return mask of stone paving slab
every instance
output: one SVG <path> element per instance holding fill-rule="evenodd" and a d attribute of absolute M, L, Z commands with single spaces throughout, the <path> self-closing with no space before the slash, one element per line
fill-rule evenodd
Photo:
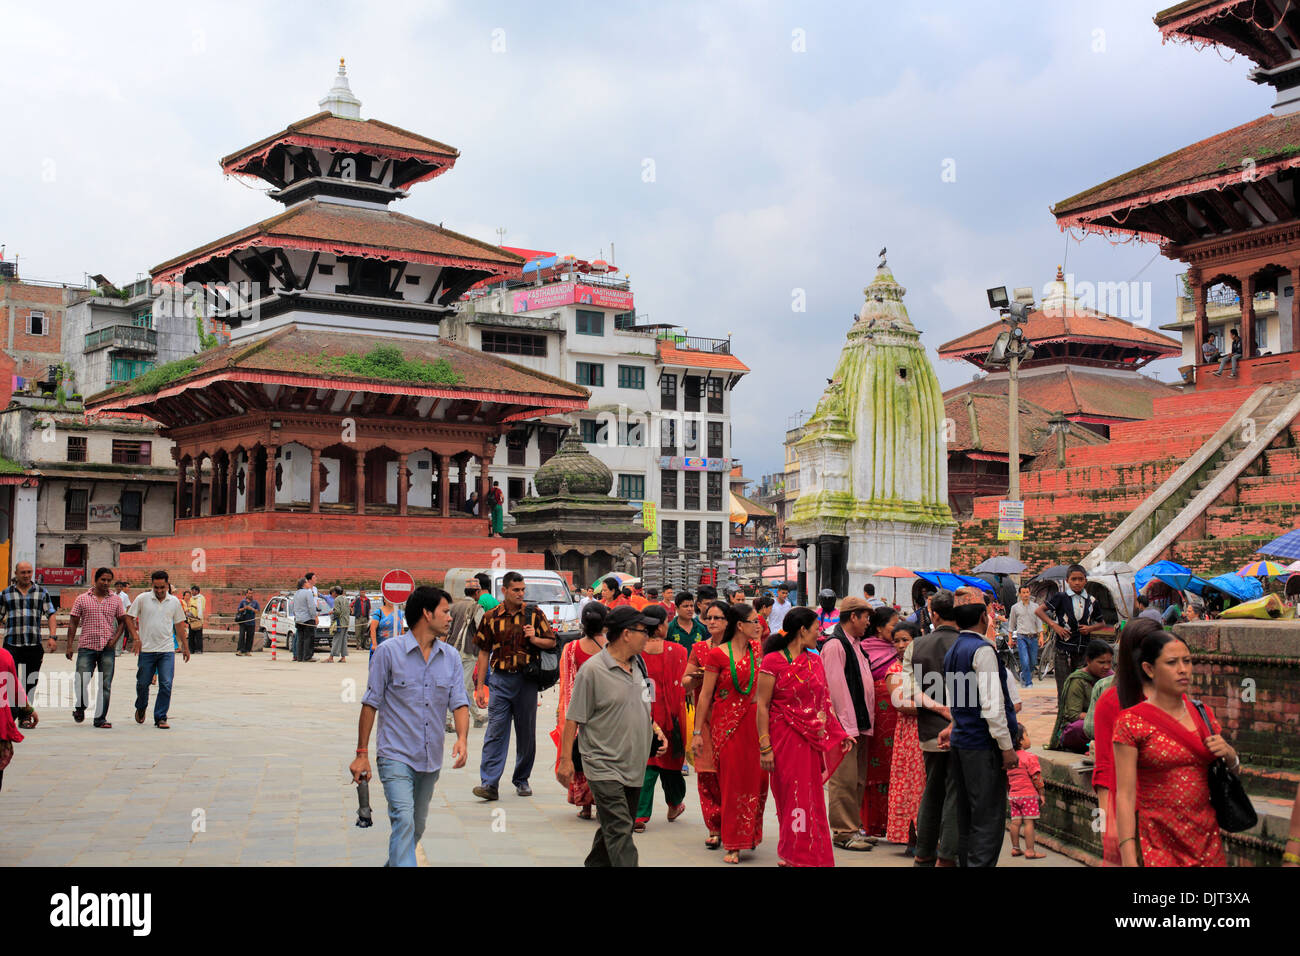
<path fill-rule="evenodd" d="M 17 748 L 0 793 L 0 865 L 97 866 L 370 866 L 384 863 L 389 832 L 382 787 L 376 779 L 369 790 L 376 824 L 368 830 L 355 829 L 356 793 L 345 771 L 354 750 L 359 703 L 366 686 L 366 655 L 353 653 L 345 664 L 295 664 L 284 656 L 240 658 L 227 654 L 195 655 L 188 664 L 178 660 L 168 730 L 154 728 L 150 711 L 143 726 L 132 720 L 134 659 L 120 658 L 110 719 L 115 728 L 105 731 L 71 721 L 70 707 L 38 706 L 41 722 Z M 473 796 L 484 729 L 470 730 L 470 762 L 460 770 L 445 767 L 434 795 L 422 847 L 429 866 L 578 866 L 590 848 L 596 822 L 579 819 L 553 776 L 554 748 L 549 736 L 557 704 L 554 688 L 541 697 L 532 798 L 518 798 L 508 784 L 513 748 L 500 801 L 486 804 Z M 646 833 L 636 838 L 642 866 L 722 866 L 722 853 L 706 850 L 694 778 L 688 776 L 687 812 L 669 825 L 661 795 Z M 910 866 L 900 847 L 883 844 L 868 853 L 838 852 L 836 863 L 845 866 Z M 768 802 L 764 844 L 743 859 L 748 865 L 775 866 L 777 829 L 773 802 Z M 1050 684 L 1024 692 L 1031 733 L 1043 724 L 1050 705 Z M 1078 865 L 1055 853 L 1036 863 L 1012 858 L 1004 847 L 1002 866 Z M 59 666 L 47 655 L 46 670 Z"/>

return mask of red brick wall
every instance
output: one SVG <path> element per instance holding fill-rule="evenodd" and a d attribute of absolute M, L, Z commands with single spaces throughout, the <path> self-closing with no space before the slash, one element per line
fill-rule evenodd
<path fill-rule="evenodd" d="M 14 359 L 16 364 L 13 374 L 30 379 L 44 379 L 49 365 L 62 363 L 61 337 L 66 289 L 21 283 L 0 283 L 0 348 L 4 348 Z M 44 312 L 45 335 L 32 335 L 28 333 L 28 321 L 33 311 Z M 12 320 L 12 344 L 9 346 Z"/>

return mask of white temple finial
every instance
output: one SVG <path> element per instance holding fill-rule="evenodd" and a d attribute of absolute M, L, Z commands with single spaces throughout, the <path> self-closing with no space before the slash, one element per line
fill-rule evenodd
<path fill-rule="evenodd" d="M 338 117 L 356 120 L 360 120 L 360 100 L 352 93 L 346 70 L 345 59 L 340 57 L 338 72 L 326 97 L 319 101 L 320 107 Z"/>

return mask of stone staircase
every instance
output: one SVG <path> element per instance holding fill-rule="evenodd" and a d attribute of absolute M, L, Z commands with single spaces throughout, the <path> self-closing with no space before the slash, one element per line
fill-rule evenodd
<path fill-rule="evenodd" d="M 1021 552 L 1032 573 L 1051 564 L 1079 561 L 1127 560 L 1137 566 L 1167 556 L 1203 574 L 1233 570 L 1252 558 L 1260 544 L 1300 524 L 1300 383 L 1288 383 L 1185 393 L 1156 400 L 1152 419 L 1113 426 L 1109 444 L 1069 450 L 1064 467 L 1030 471 L 1021 478 L 1026 511 L 1026 536 Z M 953 568 L 968 568 L 1006 548 L 997 541 L 997 498 L 976 499 L 974 517 L 960 526 L 954 538 Z"/>

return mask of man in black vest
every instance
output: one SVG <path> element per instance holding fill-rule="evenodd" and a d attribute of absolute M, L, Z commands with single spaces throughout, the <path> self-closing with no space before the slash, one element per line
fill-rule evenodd
<path fill-rule="evenodd" d="M 949 800 L 947 784 L 949 752 L 939 747 L 938 736 L 950 722 L 950 712 L 944 704 L 943 659 L 958 635 L 954 614 L 954 594 L 945 589 L 930 594 L 927 607 L 919 608 L 934 625 L 934 630 L 910 643 L 904 655 L 902 693 L 916 702 L 918 734 L 926 771 L 926 784 L 918 814 L 915 866 L 956 866 L 960 855 L 954 790 Z"/>
<path fill-rule="evenodd" d="M 944 658 L 945 692 L 952 719 L 949 784 L 955 791 L 959 834 L 966 847 L 966 865 L 973 867 L 996 867 L 1004 838 L 1007 802 L 1007 770 L 1014 768 L 1018 759 L 1013 741 L 1018 737 L 1018 722 L 1008 694 L 1007 671 L 986 635 L 989 610 L 981 601 L 959 604 L 955 610 L 956 622 L 961 631 Z"/>
<path fill-rule="evenodd" d="M 1052 595 L 1038 607 L 1035 615 L 1051 628 L 1057 638 L 1054 662 L 1054 674 L 1059 702 L 1066 678 L 1084 664 L 1084 651 L 1093 632 L 1105 626 L 1098 616 L 1098 604 L 1086 590 L 1087 572 L 1081 565 L 1075 564 L 1067 568 L 1066 588 Z"/>

